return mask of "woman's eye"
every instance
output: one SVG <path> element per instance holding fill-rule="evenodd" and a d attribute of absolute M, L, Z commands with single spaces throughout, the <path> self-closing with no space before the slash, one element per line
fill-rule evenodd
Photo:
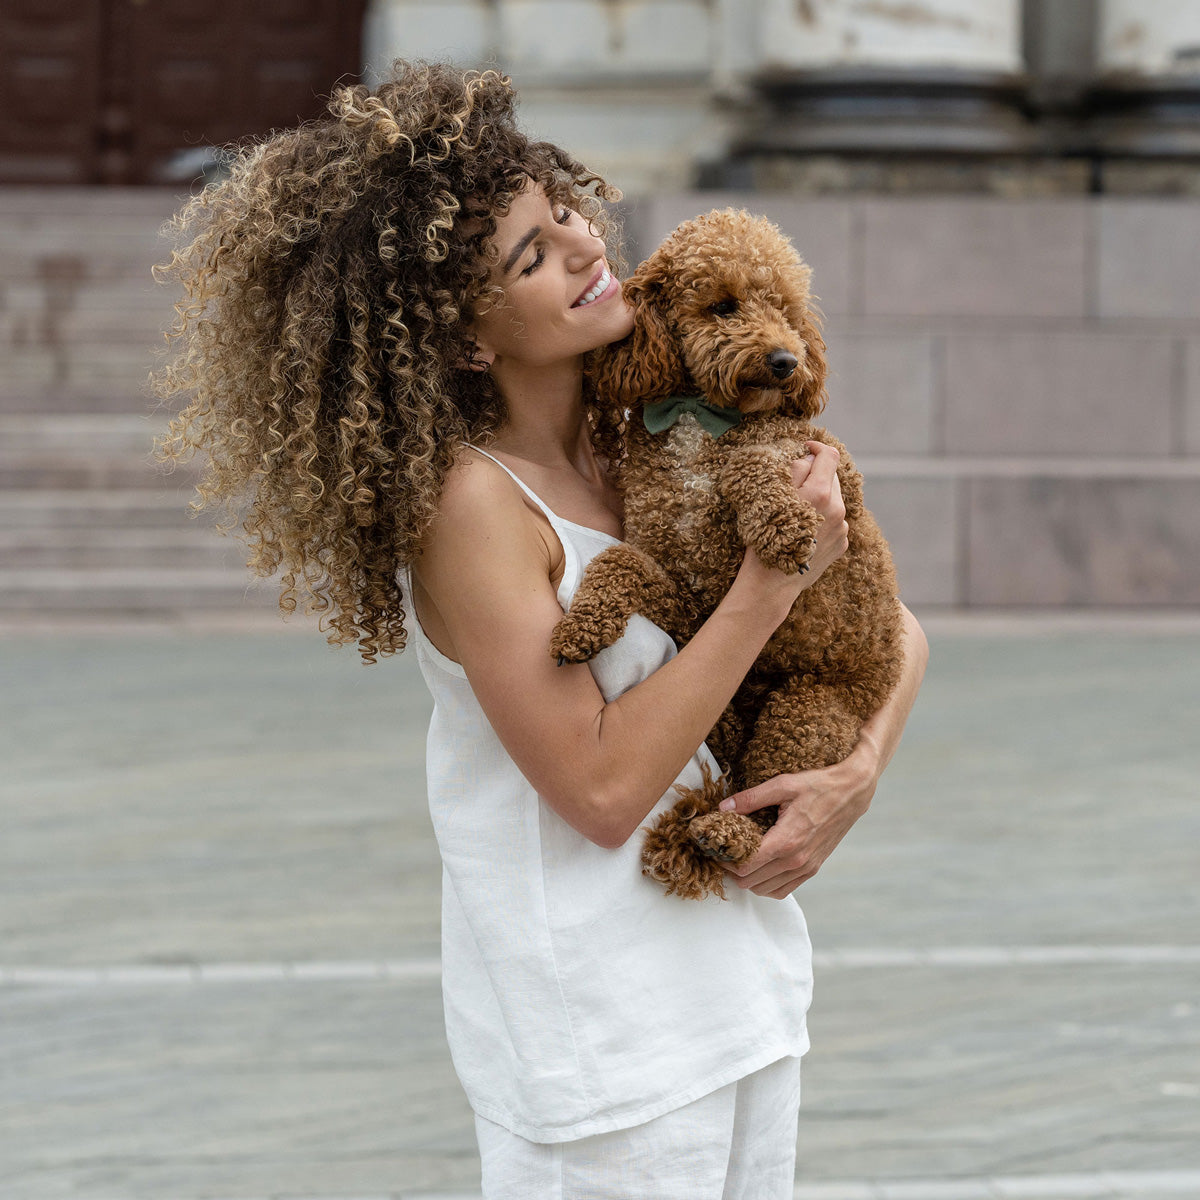
<path fill-rule="evenodd" d="M 536 253 L 535 258 L 532 263 L 521 272 L 521 276 L 530 276 L 536 269 L 542 265 L 545 255 L 543 250 L 539 248 Z"/>
<path fill-rule="evenodd" d="M 556 218 L 557 223 L 564 225 L 568 223 L 574 211 L 568 207 L 564 207 L 561 212 Z"/>
<path fill-rule="evenodd" d="M 725 299 L 715 303 L 710 306 L 710 311 L 718 316 L 730 316 L 737 312 L 738 306 L 737 301 L 733 299 Z"/>

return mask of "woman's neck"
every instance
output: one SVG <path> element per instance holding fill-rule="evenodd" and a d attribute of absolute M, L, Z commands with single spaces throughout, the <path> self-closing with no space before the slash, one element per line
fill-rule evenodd
<path fill-rule="evenodd" d="M 582 373 L 579 365 L 573 363 L 570 370 L 552 369 L 524 372 L 518 380 L 509 376 L 498 381 L 507 409 L 507 419 L 496 433 L 493 445 L 503 453 L 549 468 L 570 468 L 590 477 L 595 472 L 595 464 L 582 397 Z"/>

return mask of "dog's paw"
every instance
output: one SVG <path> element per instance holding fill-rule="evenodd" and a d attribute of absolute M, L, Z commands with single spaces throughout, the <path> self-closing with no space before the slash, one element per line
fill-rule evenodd
<path fill-rule="evenodd" d="M 604 649 L 618 641 L 624 632 L 624 622 L 580 612 L 567 612 L 557 623 L 552 633 L 550 645 L 550 654 L 559 664 L 588 662 Z"/>
<path fill-rule="evenodd" d="M 778 510 L 765 515 L 757 513 L 755 522 L 745 522 L 739 530 L 746 545 L 754 547 L 754 551 L 767 565 L 791 575 L 807 570 L 809 562 L 817 547 L 816 530 L 810 521 L 801 520 L 793 510 Z"/>
<path fill-rule="evenodd" d="M 816 546 L 815 538 L 811 536 L 797 538 L 787 535 L 778 527 L 769 527 L 753 542 L 755 551 L 764 564 L 787 574 L 803 573 L 807 571 Z"/>
<path fill-rule="evenodd" d="M 689 834 L 689 825 L 698 810 L 698 793 L 690 792 L 683 795 L 673 808 L 662 813 L 653 826 L 646 830 L 641 857 L 643 875 L 659 883 L 668 895 L 677 895 L 684 899 L 701 899 L 710 894 L 724 899 L 724 871 L 717 861 L 703 855 Z"/>
<path fill-rule="evenodd" d="M 718 861 L 739 864 L 745 862 L 755 854 L 761 844 L 762 830 L 756 823 L 743 815 L 717 811 L 698 816 L 690 822 L 688 831 L 691 839 L 707 857 Z"/>
<path fill-rule="evenodd" d="M 679 847 L 665 848 L 647 847 L 642 859 L 642 874 L 662 885 L 666 895 L 676 895 L 683 899 L 700 900 L 711 894 L 725 900 L 724 871 L 716 860 L 693 853 L 682 852 Z"/>

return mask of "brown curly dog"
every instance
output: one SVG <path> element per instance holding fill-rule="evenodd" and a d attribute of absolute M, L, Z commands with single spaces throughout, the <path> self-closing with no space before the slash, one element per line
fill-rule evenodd
<path fill-rule="evenodd" d="M 774 224 L 728 209 L 682 223 L 622 288 L 636 315 L 630 337 L 606 350 L 595 367 L 600 398 L 630 415 L 626 457 L 615 472 L 625 503 L 625 542 L 594 558 L 552 640 L 551 653 L 562 661 L 585 662 L 620 637 L 631 614 L 639 611 L 684 644 L 728 591 L 748 544 L 769 564 L 789 572 L 806 569 L 821 516 L 795 493 L 789 466 L 814 439 L 841 451 L 838 474 L 849 526 L 849 550 L 800 595 L 707 741 L 726 776 L 687 793 L 646 834 L 642 870 L 681 897 L 724 896 L 722 861 L 738 864 L 751 858 L 778 812 L 769 808 L 750 816 L 716 810 L 728 784 L 738 791 L 779 774 L 838 763 L 851 752 L 863 721 L 882 705 L 901 673 L 900 616 L 895 575 L 886 542 L 863 502 L 861 477 L 838 439 L 810 423 L 825 403 L 825 349 L 810 291 L 810 269 Z"/>

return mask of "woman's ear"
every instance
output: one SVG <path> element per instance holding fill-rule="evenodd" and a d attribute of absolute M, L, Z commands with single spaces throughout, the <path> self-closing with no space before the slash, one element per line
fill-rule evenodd
<path fill-rule="evenodd" d="M 622 286 L 623 297 L 633 308 L 634 326 L 629 337 L 599 353 L 596 369 L 597 393 L 609 402 L 624 407 L 675 394 L 684 388 L 687 377 L 677 338 L 668 320 L 666 295 L 667 273 L 663 258 L 657 254 L 650 257 Z"/>
<path fill-rule="evenodd" d="M 454 362 L 455 369 L 475 371 L 480 373 L 488 371 L 495 359 L 495 352 L 485 346 L 475 338 L 466 343 L 463 354 Z"/>

